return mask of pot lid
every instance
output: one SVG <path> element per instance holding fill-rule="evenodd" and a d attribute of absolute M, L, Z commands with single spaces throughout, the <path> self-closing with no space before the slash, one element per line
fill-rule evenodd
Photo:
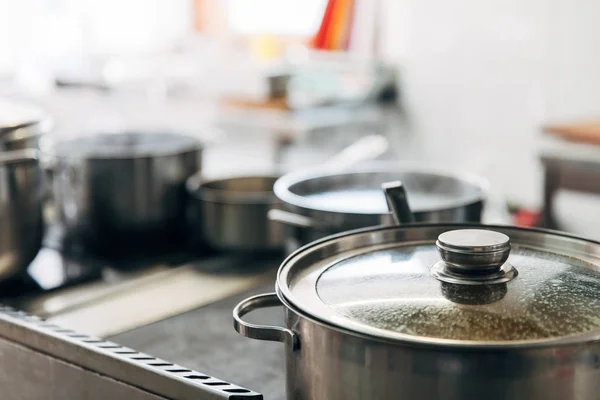
<path fill-rule="evenodd" d="M 502 226 L 426 225 L 377 228 L 344 234 L 318 242 L 299 251 L 286 260 L 279 271 L 278 288 L 285 301 L 300 312 L 322 322 L 354 333 L 382 339 L 435 344 L 500 346 L 541 344 L 595 338 L 600 338 L 600 243 L 551 232 Z"/>
<path fill-rule="evenodd" d="M 0 132 L 12 130 L 42 122 L 47 117 L 41 109 L 35 106 L 19 101 L 4 99 L 0 99 Z"/>
<path fill-rule="evenodd" d="M 187 135 L 163 132 L 130 131 L 132 132 L 102 133 L 74 138 L 60 139 L 47 148 L 43 149 L 57 156 L 70 158 L 74 157 L 81 158 L 122 158 L 156 156 L 175 154 L 196 149 L 201 147 L 199 140 Z"/>
<path fill-rule="evenodd" d="M 326 172 L 304 171 L 283 176 L 275 185 L 274 190 L 277 196 L 285 202 L 301 208 L 330 212 L 358 214 L 385 214 L 389 213 L 385 197 L 380 187 L 383 183 L 396 180 L 402 181 L 408 193 L 408 201 L 411 209 L 416 213 L 448 209 L 467 205 L 482 200 L 485 196 L 484 190 L 487 185 L 483 180 L 471 176 L 416 169 L 409 169 L 388 163 L 368 163 L 343 172 Z"/>

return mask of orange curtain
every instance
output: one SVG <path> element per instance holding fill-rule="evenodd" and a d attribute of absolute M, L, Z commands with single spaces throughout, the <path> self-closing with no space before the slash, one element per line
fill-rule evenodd
<path fill-rule="evenodd" d="M 321 50 L 347 50 L 349 45 L 350 35 L 354 15 L 354 0 L 328 0 L 320 26 L 317 32 L 310 42 L 311 47 Z"/>

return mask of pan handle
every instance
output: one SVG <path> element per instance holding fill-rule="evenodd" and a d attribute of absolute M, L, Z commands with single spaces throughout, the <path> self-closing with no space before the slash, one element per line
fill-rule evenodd
<path fill-rule="evenodd" d="M 294 213 L 278 209 L 270 209 L 267 215 L 269 220 L 293 226 L 303 228 L 313 228 L 317 229 L 321 228 L 319 222 L 309 217 L 304 216 Z"/>
<path fill-rule="evenodd" d="M 407 223 L 411 223 L 415 222 L 414 214 L 412 212 L 408 203 L 407 195 L 403 184 L 399 181 L 395 181 L 382 184 L 382 188 L 385 194 L 388 206 L 392 212 L 394 221 L 397 225 Z"/>
<path fill-rule="evenodd" d="M 299 346 L 298 336 L 289 329 L 275 326 L 268 326 L 251 324 L 242 320 L 243 316 L 256 309 L 279 306 L 283 305 L 276 293 L 267 293 L 254 296 L 241 301 L 233 310 L 233 325 L 235 330 L 241 335 L 249 338 L 267 341 L 275 341 L 284 343 L 291 347 L 292 351 L 298 350 Z"/>
<path fill-rule="evenodd" d="M 325 168 L 333 170 L 343 170 L 348 168 L 363 161 L 372 160 L 385 153 L 389 148 L 389 144 L 388 140 L 385 136 L 377 134 L 373 134 L 371 135 L 365 136 L 360 139 L 329 159 L 328 161 L 321 165 L 321 168 Z"/>

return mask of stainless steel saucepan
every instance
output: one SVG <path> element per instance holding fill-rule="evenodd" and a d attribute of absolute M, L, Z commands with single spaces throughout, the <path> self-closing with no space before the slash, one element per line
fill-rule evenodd
<path fill-rule="evenodd" d="M 240 176 L 209 180 L 202 179 L 201 172 L 188 179 L 186 186 L 190 197 L 187 213 L 188 228 L 194 242 L 203 242 L 216 249 L 226 251 L 254 252 L 259 251 L 277 251 L 281 249 L 283 228 L 280 224 L 268 223 L 267 214 L 270 209 L 277 206 L 277 200 L 273 193 L 273 185 L 279 176 L 258 175 L 250 176 Z"/>
<path fill-rule="evenodd" d="M 311 243 L 288 257 L 277 272 L 276 292 L 251 297 L 239 303 L 233 312 L 235 330 L 252 339 L 284 342 L 288 400 L 414 400 L 473 399 L 506 400 L 597 400 L 600 372 L 600 243 L 556 232 L 501 226 L 441 223 L 378 227 L 347 232 Z M 244 321 L 243 316 L 252 310 L 282 305 L 285 313 L 284 326 L 262 326 Z M 405 193 L 400 185 L 387 185 L 386 190 L 393 210 L 408 212 Z"/>
<path fill-rule="evenodd" d="M 250 252 L 263 251 L 281 251 L 284 243 L 284 227 L 280 222 L 270 220 L 267 216 L 271 210 L 277 210 L 282 206 L 273 192 L 273 186 L 280 175 L 257 175 L 226 177 L 219 179 L 205 179 L 200 171 L 189 179 L 186 186 L 190 198 L 187 217 L 190 235 L 194 237 L 196 242 L 202 242 L 217 250 Z M 364 160 L 372 159 L 384 153 L 388 148 L 388 140 L 380 135 L 368 135 L 347 147 L 320 166 L 329 170 L 340 171 Z"/>
<path fill-rule="evenodd" d="M 274 185 L 275 194 L 282 204 L 282 210 L 270 211 L 269 218 L 285 224 L 285 244 L 287 251 L 291 252 L 306 244 L 329 235 L 349 230 L 379 225 L 390 225 L 393 221 L 380 186 L 386 182 L 400 180 L 404 185 L 408 194 L 408 201 L 414 214 L 414 222 L 480 222 L 485 202 L 488 183 L 482 178 L 462 173 L 434 170 L 421 167 L 408 167 L 388 162 L 373 162 L 350 168 L 344 171 L 315 169 L 288 174 L 280 178 Z"/>

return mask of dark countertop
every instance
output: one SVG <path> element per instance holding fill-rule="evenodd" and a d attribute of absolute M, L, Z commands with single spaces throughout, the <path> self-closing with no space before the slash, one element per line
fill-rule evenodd
<path fill-rule="evenodd" d="M 112 341 L 181 365 L 262 393 L 267 400 L 285 400 L 284 346 L 280 343 L 259 341 L 243 337 L 234 330 L 232 324 L 232 310 L 239 301 L 251 295 L 274 291 L 274 284 L 256 289 L 168 319 L 108 338 Z M 244 318 L 256 323 L 283 325 L 283 313 L 281 309 L 272 308 L 254 312 Z"/>

